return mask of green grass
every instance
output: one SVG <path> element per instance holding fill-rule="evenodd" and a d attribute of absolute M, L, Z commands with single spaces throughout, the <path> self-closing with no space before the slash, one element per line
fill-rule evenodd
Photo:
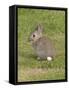
<path fill-rule="evenodd" d="M 65 79 L 65 40 L 64 42 L 65 36 L 65 12 L 63 11 L 47 10 L 25 9 L 20 8 L 19 10 L 18 8 L 18 81 L 20 82 L 24 81 L 37 80 L 52 80 Z M 44 29 L 43 33 L 46 37 L 47 36 L 53 40 L 56 50 L 56 55 L 53 61 L 50 62 L 46 61 L 42 60 L 44 61 L 38 61 L 33 49 L 29 41 L 30 33 L 35 30 L 36 25 L 38 24 L 41 23 L 43 25 Z"/>

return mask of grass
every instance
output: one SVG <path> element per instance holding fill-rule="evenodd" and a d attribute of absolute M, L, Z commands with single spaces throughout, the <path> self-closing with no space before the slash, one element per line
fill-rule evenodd
<path fill-rule="evenodd" d="M 18 11 L 18 82 L 28 81 L 32 80 L 30 81 L 39 80 L 52 80 L 65 79 L 65 40 L 64 42 L 65 36 L 65 13 L 64 11 L 46 10 L 27 9 L 19 8 Z M 35 28 L 38 23 L 41 23 L 43 25 L 44 29 L 43 33 L 46 37 L 47 36 L 53 40 L 56 50 L 56 56 L 53 61 L 50 62 L 46 61 L 42 60 L 44 61 L 38 61 L 33 49 L 32 46 L 31 46 L 29 41 L 30 33 L 35 30 Z"/>

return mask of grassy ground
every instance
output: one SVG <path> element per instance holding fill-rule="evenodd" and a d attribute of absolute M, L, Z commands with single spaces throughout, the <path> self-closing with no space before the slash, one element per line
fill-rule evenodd
<path fill-rule="evenodd" d="M 19 8 L 21 9 L 18 9 L 18 81 L 20 82 L 24 81 L 37 80 L 46 80 L 65 79 L 65 51 L 64 44 L 65 46 L 64 38 L 65 40 L 64 30 L 65 32 L 65 15 L 64 11 L 63 11 L 43 10 L 23 9 Z M 36 56 L 33 49 L 28 40 L 31 32 L 35 30 L 35 28 L 38 23 L 42 23 L 42 24 L 44 28 L 44 33 L 43 31 L 44 35 L 45 35 L 52 39 L 54 43 L 56 50 L 56 56 L 53 61 L 50 62 L 46 61 L 38 61 L 36 58 Z"/>

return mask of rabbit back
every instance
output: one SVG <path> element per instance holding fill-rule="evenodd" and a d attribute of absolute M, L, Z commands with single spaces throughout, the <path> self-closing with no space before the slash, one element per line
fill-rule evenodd
<path fill-rule="evenodd" d="M 34 47 L 36 52 L 38 56 L 39 57 L 43 59 L 46 59 L 48 57 L 54 57 L 55 55 L 55 49 L 52 42 L 49 38 L 45 37 L 42 37 L 38 39 L 33 45 L 33 47 Z"/>

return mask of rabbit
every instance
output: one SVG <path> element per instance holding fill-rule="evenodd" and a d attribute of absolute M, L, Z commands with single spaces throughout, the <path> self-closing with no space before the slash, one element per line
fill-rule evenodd
<path fill-rule="evenodd" d="M 39 56 L 37 58 L 38 60 L 43 59 L 47 59 L 49 61 L 53 60 L 53 59 L 55 55 L 55 50 L 54 46 L 52 42 L 53 41 L 48 38 L 49 37 L 43 36 L 42 31 L 43 33 L 43 29 L 41 25 L 39 24 L 38 24 L 34 32 L 31 33 L 30 37 L 30 41 L 35 51 L 37 56 Z"/>

